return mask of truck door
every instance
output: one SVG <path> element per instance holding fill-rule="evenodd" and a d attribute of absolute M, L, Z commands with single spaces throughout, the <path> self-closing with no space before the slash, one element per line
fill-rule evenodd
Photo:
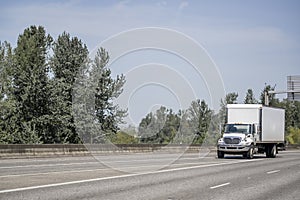
<path fill-rule="evenodd" d="M 254 124 L 252 124 L 251 127 L 251 133 L 253 137 L 253 142 L 255 146 L 256 144 L 256 140 L 257 142 L 258 137 L 256 129 L 256 125 Z"/>
<path fill-rule="evenodd" d="M 254 128 L 255 132 L 254 134 L 255 142 L 260 142 L 261 140 L 261 126 L 254 124 Z"/>

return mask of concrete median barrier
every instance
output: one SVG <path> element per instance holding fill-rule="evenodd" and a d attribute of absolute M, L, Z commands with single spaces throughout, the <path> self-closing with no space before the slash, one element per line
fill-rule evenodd
<path fill-rule="evenodd" d="M 156 152 L 179 153 L 177 152 L 196 153 L 203 149 L 211 151 L 215 151 L 215 147 L 211 146 L 205 147 L 198 145 L 178 145 L 146 144 L 117 144 L 115 145 L 107 144 L 52 144 L 2 144 L 0 147 L 0 158 L 13 158 L 36 157 L 44 157 L 67 156 L 81 156 L 95 154 L 125 153 L 137 153 Z"/>

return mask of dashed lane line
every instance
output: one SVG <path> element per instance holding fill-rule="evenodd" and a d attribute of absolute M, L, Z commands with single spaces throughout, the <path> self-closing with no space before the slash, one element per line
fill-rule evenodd
<path fill-rule="evenodd" d="M 274 171 L 269 171 L 265 173 L 270 174 L 281 172 L 279 171 L 281 170 L 272 170 Z"/>
<path fill-rule="evenodd" d="M 262 159 L 256 159 L 254 160 L 236 161 L 228 163 L 218 163 L 205 165 L 195 166 L 186 167 L 170 169 L 156 171 L 144 172 L 145 173 L 129 174 L 122 175 L 107 177 L 103 177 L 99 178 L 89 179 L 74 181 L 57 183 L 51 184 L 41 185 L 26 187 L 10 189 L 2 190 L 1 189 L 0 194 L 7 193 L 25 191 L 37 189 L 46 188 L 56 187 L 61 186 L 77 184 L 92 182 L 99 181 L 109 180 L 123 178 L 133 177 L 146 175 L 157 174 L 172 172 L 187 170 L 203 168 L 208 167 L 237 164 L 240 163 L 254 162 L 264 160 Z"/>
<path fill-rule="evenodd" d="M 214 186 L 210 187 L 210 189 L 215 189 L 221 187 L 226 186 L 230 184 L 230 182 L 225 183 Z"/>

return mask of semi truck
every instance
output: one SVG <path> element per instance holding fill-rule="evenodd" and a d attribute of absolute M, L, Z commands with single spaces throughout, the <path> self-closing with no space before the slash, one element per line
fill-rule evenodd
<path fill-rule="evenodd" d="M 217 158 L 224 158 L 224 154 L 238 154 L 243 155 L 244 158 L 252 159 L 254 154 L 265 153 L 267 158 L 275 158 L 278 151 L 284 149 L 285 112 L 284 109 L 275 108 L 264 106 L 260 104 L 229 104 L 225 107 L 227 108 L 226 121 L 223 133 L 217 144 Z"/>

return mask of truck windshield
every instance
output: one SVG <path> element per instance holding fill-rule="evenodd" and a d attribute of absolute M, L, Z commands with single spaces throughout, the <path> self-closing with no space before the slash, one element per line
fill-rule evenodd
<path fill-rule="evenodd" d="M 241 133 L 250 134 L 251 132 L 251 125 L 249 124 L 226 124 L 225 129 L 225 133 Z"/>

